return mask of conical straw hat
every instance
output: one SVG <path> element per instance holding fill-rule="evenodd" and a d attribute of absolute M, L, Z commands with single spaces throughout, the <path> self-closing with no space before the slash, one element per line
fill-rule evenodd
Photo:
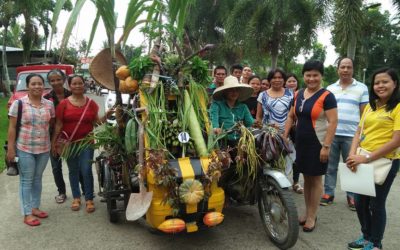
<path fill-rule="evenodd" d="M 114 79 L 114 75 L 112 61 L 111 52 L 110 48 L 106 48 L 101 51 L 95 56 L 90 65 L 89 69 L 90 73 L 94 80 L 104 87 L 110 90 L 115 90 Z M 126 59 L 120 51 L 116 50 L 115 53 L 117 64 L 122 65 L 126 65 L 127 63 Z"/>
<path fill-rule="evenodd" d="M 239 96 L 238 101 L 243 101 L 248 99 L 253 93 L 253 88 L 247 84 L 241 84 L 236 77 L 232 76 L 227 76 L 224 81 L 224 85 L 217 88 L 215 90 L 213 94 L 213 99 L 216 100 L 220 100 L 224 99 L 225 94 L 227 90 L 235 88 L 239 88 Z"/>

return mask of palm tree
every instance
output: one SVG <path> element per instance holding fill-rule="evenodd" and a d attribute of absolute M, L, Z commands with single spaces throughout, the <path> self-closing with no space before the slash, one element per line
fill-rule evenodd
<path fill-rule="evenodd" d="M 10 24 L 16 16 L 15 11 L 15 5 L 14 1 L 13 1 L 6 0 L 1 3 L 0 4 L 0 28 L 2 27 L 4 28 L 3 32 L 2 51 L 2 67 L 5 80 L 3 83 L 3 91 L 5 96 L 8 96 L 10 92 L 10 80 L 8 71 L 6 49 L 8 28 Z"/>
<path fill-rule="evenodd" d="M 363 0 L 355 0 L 351 1 L 343 0 L 335 0 L 334 21 L 334 25 L 333 34 L 340 43 L 340 47 L 346 48 L 347 52 L 347 57 L 352 58 L 354 61 L 355 56 L 357 43 L 361 37 L 361 30 L 364 20 L 364 16 L 362 10 Z"/>
<path fill-rule="evenodd" d="M 293 36 L 300 48 L 309 47 L 314 36 L 320 15 L 313 12 L 317 7 L 316 1 L 302 0 L 295 1 L 289 0 L 274 1 L 272 0 L 240 0 L 236 2 L 232 12 L 227 19 L 225 25 L 227 34 L 231 41 L 237 45 L 245 48 L 245 54 L 252 51 L 258 54 L 264 55 L 268 53 L 271 58 L 272 69 L 277 66 L 278 56 L 283 46 L 284 42 Z"/>

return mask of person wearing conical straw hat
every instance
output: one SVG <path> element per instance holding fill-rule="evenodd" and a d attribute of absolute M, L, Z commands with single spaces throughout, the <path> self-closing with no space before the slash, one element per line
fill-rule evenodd
<path fill-rule="evenodd" d="M 219 135 L 224 130 L 230 130 L 236 123 L 241 122 L 247 127 L 251 126 L 254 122 L 254 121 L 247 106 L 241 102 L 249 98 L 253 92 L 253 88 L 246 84 L 240 84 L 237 78 L 233 76 L 227 76 L 224 81 L 224 85 L 217 88 L 213 94 L 213 101 L 210 108 L 210 115 L 214 133 Z M 231 133 L 227 135 L 228 142 L 231 141 L 235 142 L 239 139 L 239 135 L 235 133 Z"/>

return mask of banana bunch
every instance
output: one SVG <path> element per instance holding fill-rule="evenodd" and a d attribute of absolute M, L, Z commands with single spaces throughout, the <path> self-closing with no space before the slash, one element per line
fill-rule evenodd
<path fill-rule="evenodd" d="M 181 144 L 178 138 L 179 133 L 183 132 L 182 130 L 182 126 L 181 122 L 177 119 L 168 119 L 167 124 L 164 128 L 164 137 L 166 149 L 167 148 L 180 146 Z M 194 148 L 194 146 L 192 138 L 191 137 L 188 143 L 188 148 Z"/>
<path fill-rule="evenodd" d="M 263 160 L 267 162 L 276 162 L 280 160 L 282 156 L 286 155 L 291 152 L 287 143 L 276 127 L 271 125 L 267 125 L 260 129 L 254 129 L 252 132 L 255 138 L 256 146 Z"/>

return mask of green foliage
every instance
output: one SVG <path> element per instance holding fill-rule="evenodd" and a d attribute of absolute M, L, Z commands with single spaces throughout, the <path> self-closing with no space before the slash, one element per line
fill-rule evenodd
<path fill-rule="evenodd" d="M 324 72 L 323 81 L 324 79 L 324 85 L 325 87 L 337 81 L 338 80 L 338 76 L 336 67 L 335 67 L 331 65 L 327 67 L 325 67 Z"/>
<path fill-rule="evenodd" d="M 334 27 L 332 34 L 333 36 L 333 40 L 335 40 L 342 52 L 341 55 L 345 50 L 347 56 L 354 59 L 357 42 L 361 39 L 361 29 L 364 22 L 365 22 L 363 13 L 362 12 L 362 0 L 355 0 L 351 1 L 345 0 L 335 0 L 334 18 L 335 18 L 333 23 Z"/>
<path fill-rule="evenodd" d="M 208 86 L 210 84 L 211 80 L 209 76 L 208 69 L 208 61 L 204 60 L 197 56 L 195 56 L 188 62 L 186 66 L 184 66 L 183 71 L 186 79 L 192 78 L 195 82 L 204 86 Z"/>
<path fill-rule="evenodd" d="M 150 58 L 148 57 L 150 56 L 141 56 L 137 57 L 134 57 L 129 64 L 129 68 L 131 73 L 132 79 L 141 80 L 142 80 L 145 75 L 153 68 L 154 64 Z"/>
<path fill-rule="evenodd" d="M 5 108 L 7 105 L 8 98 L 0 98 L 0 107 L 0 142 L 1 146 L 3 146 L 4 141 L 7 139 L 8 127 L 8 121 L 7 112 L 7 108 Z M 5 156 L 5 151 L 1 147 L 0 152 L 0 173 L 4 170 L 5 166 L 4 158 Z"/>
<path fill-rule="evenodd" d="M 326 46 L 324 46 L 320 43 L 316 42 L 314 42 L 312 46 L 312 57 L 311 55 L 310 60 L 317 60 L 322 62 L 323 63 L 325 62 L 326 56 Z"/>

